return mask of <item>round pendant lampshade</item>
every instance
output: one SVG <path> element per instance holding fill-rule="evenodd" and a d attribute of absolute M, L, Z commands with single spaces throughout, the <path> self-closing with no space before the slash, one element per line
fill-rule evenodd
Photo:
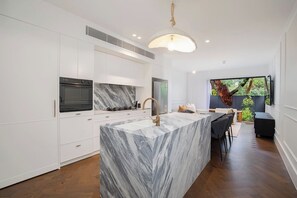
<path fill-rule="evenodd" d="M 148 46 L 150 48 L 166 48 L 171 51 L 187 52 L 191 52 L 195 51 L 196 47 L 196 43 L 195 42 L 192 38 L 182 31 L 175 28 L 172 28 L 168 29 L 158 33 L 157 35 L 153 36 L 153 38 L 150 42 Z"/>

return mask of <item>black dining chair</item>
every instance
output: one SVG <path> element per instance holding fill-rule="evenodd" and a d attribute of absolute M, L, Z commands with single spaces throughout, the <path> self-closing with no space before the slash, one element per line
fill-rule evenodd
<path fill-rule="evenodd" d="M 211 135 L 213 139 L 218 139 L 219 143 L 219 145 L 221 161 L 223 160 L 222 155 L 222 150 L 221 145 L 223 140 L 225 151 L 226 154 L 227 152 L 227 144 L 226 137 L 225 133 L 228 126 L 229 121 L 229 117 L 223 116 L 225 117 L 220 118 L 215 121 L 214 120 L 211 124 Z"/>
<path fill-rule="evenodd" d="M 226 128 L 226 131 L 228 135 L 229 143 L 229 144 L 231 148 L 231 144 L 233 140 L 233 135 L 232 126 L 234 115 L 234 113 L 232 113 L 224 115 L 228 118 L 228 124 Z"/>
<path fill-rule="evenodd" d="M 227 114 L 230 118 L 230 121 L 228 129 L 228 133 L 229 137 L 231 136 L 231 138 L 228 139 L 230 140 L 232 138 L 232 142 L 233 140 L 234 135 L 233 137 L 233 131 L 232 127 L 233 121 L 235 115 L 234 111 L 233 113 Z M 230 144 L 231 146 L 231 143 Z"/>

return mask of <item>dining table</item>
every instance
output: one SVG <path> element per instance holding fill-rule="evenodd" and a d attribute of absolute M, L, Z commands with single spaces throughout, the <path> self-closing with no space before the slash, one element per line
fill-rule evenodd
<path fill-rule="evenodd" d="M 224 116 L 225 115 L 227 114 L 224 113 L 210 112 L 202 112 L 204 113 L 200 113 L 198 114 L 209 115 L 211 116 L 211 122 L 215 121 Z"/>

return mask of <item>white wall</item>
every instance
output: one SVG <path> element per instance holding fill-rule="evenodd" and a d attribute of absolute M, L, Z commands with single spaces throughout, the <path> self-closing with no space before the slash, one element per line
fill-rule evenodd
<path fill-rule="evenodd" d="M 188 103 L 187 94 L 187 73 L 174 69 L 172 69 L 171 72 L 171 103 L 172 111 L 176 111 L 178 110 L 178 106 L 184 104 Z"/>
<path fill-rule="evenodd" d="M 297 127 L 297 86 L 296 88 L 297 80 L 297 10 L 295 6 L 295 12 L 283 37 L 280 42 L 279 46 L 271 63 L 270 68 L 275 84 L 275 104 L 271 106 L 266 106 L 266 111 L 270 113 L 276 120 L 275 137 L 275 141 L 279 151 L 284 161 L 290 176 L 296 188 L 297 188 L 297 143 L 296 145 L 297 135 L 296 131 Z"/>
<path fill-rule="evenodd" d="M 238 68 L 222 70 L 206 71 L 197 72 L 196 74 L 188 73 L 188 101 L 195 104 L 197 108 L 202 109 L 208 109 L 209 107 L 209 81 L 211 79 L 229 78 L 238 77 L 262 76 L 265 76 L 269 74 L 269 67 L 267 66 L 261 66 L 257 67 L 239 68 Z"/>
<path fill-rule="evenodd" d="M 187 73 L 185 72 L 171 67 L 171 61 L 165 59 L 163 64 L 166 66 L 164 66 L 156 64 L 152 64 L 152 77 L 153 77 L 161 79 L 168 80 L 168 112 L 176 111 L 177 110 L 179 105 L 186 104 L 187 102 Z"/>

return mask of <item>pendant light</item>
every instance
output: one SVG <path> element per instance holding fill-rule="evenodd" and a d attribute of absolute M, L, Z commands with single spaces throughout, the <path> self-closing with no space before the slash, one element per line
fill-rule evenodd
<path fill-rule="evenodd" d="M 173 1 L 173 0 L 171 2 L 171 21 L 170 19 L 171 24 L 171 28 L 162 31 L 153 36 L 153 38 L 150 42 L 148 46 L 150 48 L 166 48 L 170 51 L 188 52 L 192 52 L 196 50 L 196 44 L 194 40 L 184 32 L 174 27 L 176 23 L 174 16 L 174 11 L 175 5 Z"/>

